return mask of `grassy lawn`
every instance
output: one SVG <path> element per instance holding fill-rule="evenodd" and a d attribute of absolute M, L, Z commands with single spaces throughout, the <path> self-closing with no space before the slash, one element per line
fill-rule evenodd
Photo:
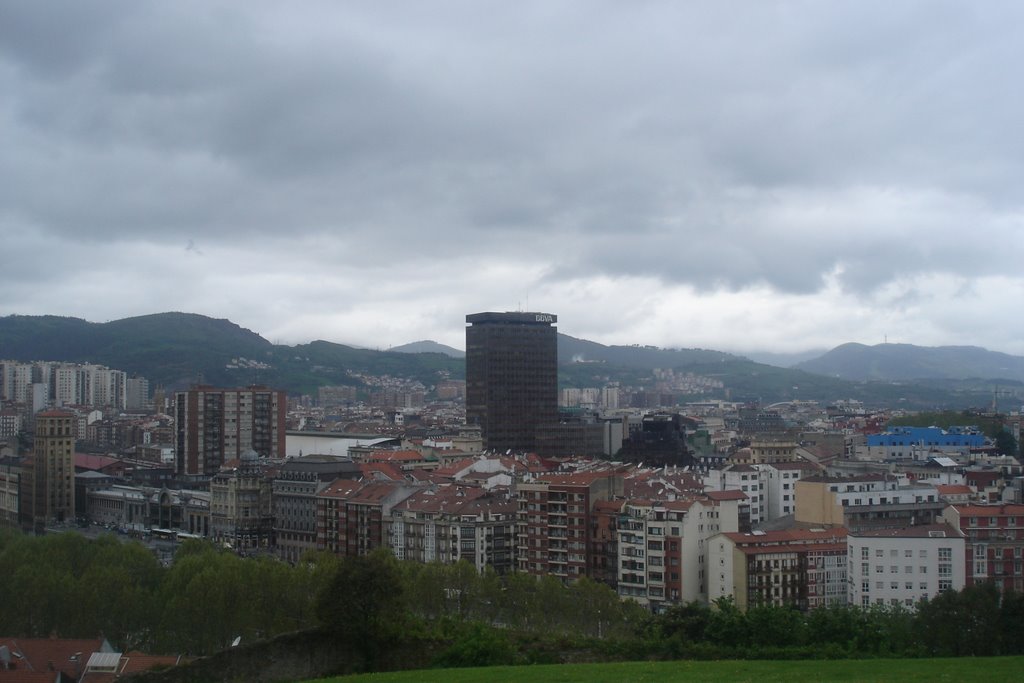
<path fill-rule="evenodd" d="M 944 659 L 771 661 L 690 661 L 496 667 L 465 669 L 425 670 L 352 676 L 322 679 L 320 683 L 412 683 L 426 681 L 449 683 L 694 683 L 700 682 L 755 683 L 797 683 L 801 681 L 893 682 L 924 681 L 932 682 L 993 681 L 1021 680 L 1024 675 L 1024 657 Z"/>

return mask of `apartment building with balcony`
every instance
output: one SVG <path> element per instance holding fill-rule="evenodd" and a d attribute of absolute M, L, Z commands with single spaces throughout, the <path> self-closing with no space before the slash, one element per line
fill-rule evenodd
<path fill-rule="evenodd" d="M 393 507 L 415 493 L 418 488 L 403 482 L 389 481 L 376 481 L 362 482 L 340 479 L 333 482 L 315 495 L 316 515 L 316 548 L 343 556 L 366 555 L 381 547 L 387 547 L 388 539 L 385 533 L 385 519 L 390 518 Z"/>
<path fill-rule="evenodd" d="M 625 502 L 617 524 L 617 590 L 621 596 L 632 599 L 656 612 L 671 604 L 707 599 L 706 555 L 708 539 L 722 532 L 738 531 L 740 498 L 736 496 L 711 496 L 665 501 L 633 500 Z"/>
<path fill-rule="evenodd" d="M 474 486 L 451 484 L 421 489 L 391 508 L 391 515 L 385 520 L 386 536 L 391 550 L 398 559 L 425 562 L 455 563 L 461 560 L 469 562 L 481 573 L 489 566 L 501 575 L 514 570 L 516 503 L 507 489 L 490 491 Z"/>
<path fill-rule="evenodd" d="M 240 457 L 244 453 L 252 449 L 262 458 L 282 458 L 286 456 L 285 439 L 285 412 L 287 403 L 285 392 L 260 386 L 232 389 L 217 388 L 208 386 L 196 386 L 189 390 L 175 393 L 175 456 L 177 473 L 183 475 L 213 476 L 224 462 Z"/>
<path fill-rule="evenodd" d="M 348 458 L 329 455 L 309 455 L 289 459 L 281 466 L 272 483 L 272 490 L 274 517 L 274 541 L 276 554 L 285 561 L 297 562 L 305 552 L 316 550 L 316 493 L 339 478 L 358 478 L 362 474 L 359 466 Z"/>
<path fill-rule="evenodd" d="M 846 532 L 844 528 L 721 533 L 709 540 L 707 569 L 709 601 L 732 596 L 737 607 L 743 610 L 760 605 L 791 606 L 805 611 L 826 604 L 845 604 L 847 589 L 847 567 Z"/>
<path fill-rule="evenodd" d="M 621 497 L 623 492 L 623 477 L 615 469 L 564 474 L 546 474 L 517 486 L 516 546 L 518 571 L 536 575 L 553 575 L 567 582 L 586 576 L 592 576 L 601 559 L 591 546 L 592 530 L 595 524 L 594 507 L 598 501 Z"/>
<path fill-rule="evenodd" d="M 215 541 L 240 552 L 269 549 L 272 543 L 273 527 L 272 488 L 271 478 L 264 470 L 255 451 L 250 450 L 242 454 L 241 458 L 229 461 L 210 479 L 210 534 Z"/>
<path fill-rule="evenodd" d="M 960 531 L 966 537 L 965 558 L 965 584 L 970 585 L 989 581 L 1002 591 L 1024 592 L 1024 505 L 1004 503 L 1000 504 L 960 504 L 947 506 L 941 515 L 943 520 Z"/>

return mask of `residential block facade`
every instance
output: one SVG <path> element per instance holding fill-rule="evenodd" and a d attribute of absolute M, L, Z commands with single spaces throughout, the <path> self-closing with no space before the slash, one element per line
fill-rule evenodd
<path fill-rule="evenodd" d="M 1024 505 L 1004 503 L 987 505 L 951 505 L 944 510 L 942 518 L 966 537 L 965 562 L 965 584 L 970 585 L 983 582 L 991 582 L 1003 591 L 1024 591 L 1024 526 Z"/>
<path fill-rule="evenodd" d="M 965 539 L 959 530 L 945 523 L 893 529 L 880 529 L 849 533 L 848 545 L 849 604 L 857 606 L 885 605 L 913 608 L 919 600 L 933 598 L 943 591 L 963 589 L 965 582 Z"/>
<path fill-rule="evenodd" d="M 283 458 L 286 454 L 285 442 L 286 428 L 285 412 L 287 405 L 285 392 L 260 386 L 232 389 L 198 386 L 175 395 L 176 439 L 175 455 L 177 473 L 185 475 L 213 476 L 224 462 L 237 458 L 252 449 L 262 458 Z"/>

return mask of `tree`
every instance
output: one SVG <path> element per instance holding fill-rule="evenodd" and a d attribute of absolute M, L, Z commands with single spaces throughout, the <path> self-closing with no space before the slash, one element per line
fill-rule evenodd
<path fill-rule="evenodd" d="M 1016 457 L 1019 455 L 1018 444 L 1011 432 L 1004 427 L 1001 427 L 994 437 L 995 446 L 1000 454 Z"/>
<path fill-rule="evenodd" d="M 713 608 L 705 632 L 707 640 L 713 644 L 731 647 L 748 647 L 750 642 L 748 621 L 745 613 L 739 610 L 731 597 L 723 597 L 714 600 L 712 604 Z"/>
<path fill-rule="evenodd" d="M 323 626 L 362 657 L 368 667 L 376 669 L 385 643 L 400 639 L 406 619 L 401 577 L 394 558 L 384 550 L 369 555 L 349 557 L 341 562 L 334 576 L 318 599 L 317 614 Z"/>

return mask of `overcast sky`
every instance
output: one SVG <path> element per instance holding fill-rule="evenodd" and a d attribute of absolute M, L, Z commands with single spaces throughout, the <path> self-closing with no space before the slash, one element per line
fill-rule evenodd
<path fill-rule="evenodd" d="M 847 343 L 973 344 L 1024 356 L 1024 90 L 1022 84 L 1024 2 L 618 2 L 542 0 L 538 2 L 138 2 L 0 0 L 0 313 L 70 315 L 98 322 L 175 309 L 228 319 L 283 344 L 317 339 L 380 348 L 426 338 L 463 348 L 465 314 L 491 309 L 555 312 L 561 332 L 604 343 L 786 352 Z"/>

